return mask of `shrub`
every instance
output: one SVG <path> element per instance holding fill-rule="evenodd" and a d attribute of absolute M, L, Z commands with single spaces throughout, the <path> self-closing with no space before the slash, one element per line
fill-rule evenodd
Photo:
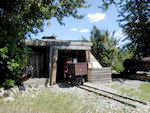
<path fill-rule="evenodd" d="M 24 70 L 26 65 L 26 61 L 27 57 L 25 56 L 24 49 L 19 48 L 19 47 L 13 52 L 13 56 L 9 53 L 12 53 L 12 49 L 10 52 L 9 50 L 10 48 L 6 46 L 4 48 L 0 48 L 0 76 L 1 74 L 0 79 L 0 85 L 6 88 L 8 88 L 12 87 L 19 82 L 21 77 L 25 70 Z"/>
<path fill-rule="evenodd" d="M 7 89 L 11 88 L 15 85 L 15 81 L 11 79 L 7 79 L 9 80 L 5 80 L 5 83 L 4 81 L 3 86 Z"/>

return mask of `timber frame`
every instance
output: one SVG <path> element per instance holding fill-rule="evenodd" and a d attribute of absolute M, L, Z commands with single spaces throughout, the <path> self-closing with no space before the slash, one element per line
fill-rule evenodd
<path fill-rule="evenodd" d="M 66 41 L 51 39 L 43 39 L 39 40 L 25 40 L 25 44 L 29 47 L 46 47 L 47 49 L 48 63 L 47 61 L 48 65 L 48 74 L 47 72 L 48 76 L 46 84 L 46 86 L 48 86 L 56 84 L 57 67 L 58 53 L 59 50 L 71 50 L 75 51 L 77 50 L 81 50 L 85 51 L 86 55 L 86 61 L 88 64 L 89 66 L 90 60 L 90 52 L 92 44 L 91 42 L 72 41 Z M 86 80 L 87 81 L 91 81 L 91 71 L 88 67 L 88 74 Z"/>

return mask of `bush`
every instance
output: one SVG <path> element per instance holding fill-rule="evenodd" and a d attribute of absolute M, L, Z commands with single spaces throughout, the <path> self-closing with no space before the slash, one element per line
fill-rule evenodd
<path fill-rule="evenodd" d="M 11 79 L 7 79 L 9 80 L 5 80 L 5 83 L 4 81 L 3 86 L 7 89 L 14 87 L 15 83 L 15 81 Z"/>
<path fill-rule="evenodd" d="M 17 47 L 13 53 L 13 55 L 9 53 L 12 53 L 12 49 L 10 52 L 10 47 L 4 46 L 6 47 L 0 48 L 0 76 L 1 74 L 0 79 L 0 86 L 7 87 L 5 88 L 10 88 L 14 86 L 15 84 L 19 82 L 22 75 L 25 72 L 24 68 L 25 70 L 26 63 L 27 61 L 26 60 L 27 58 L 24 53 L 24 49 L 18 47 L 18 49 Z"/>

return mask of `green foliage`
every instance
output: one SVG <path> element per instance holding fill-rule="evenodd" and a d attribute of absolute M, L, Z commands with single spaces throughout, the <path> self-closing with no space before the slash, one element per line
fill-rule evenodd
<path fill-rule="evenodd" d="M 32 33 L 35 34 L 43 30 L 44 21 L 46 20 L 51 21 L 48 19 L 55 18 L 56 18 L 60 24 L 64 24 L 62 21 L 64 17 L 68 17 L 71 16 L 75 18 L 79 19 L 83 18 L 83 15 L 78 15 L 78 9 L 80 8 L 84 8 L 88 7 L 85 0 L 15 0 L 11 1 L 7 0 L 4 0 L 0 1 L 0 22 L 1 20 L 0 27 L 0 42 L 2 41 L 7 43 L 9 42 L 10 44 L 13 40 L 17 41 L 22 38 L 24 39 Z M 4 44 L 0 43 L 2 44 L 1 46 Z"/>
<path fill-rule="evenodd" d="M 6 53 L 8 52 L 7 47 L 3 47 L 5 48 L 0 48 L 0 56 L 4 59 L 6 59 L 7 58 Z"/>
<path fill-rule="evenodd" d="M 15 85 L 15 81 L 14 80 L 8 79 L 9 80 L 5 80 L 3 84 L 4 87 L 8 89 L 13 87 Z"/>
<path fill-rule="evenodd" d="M 146 56 L 150 56 L 150 37 L 149 39 L 150 31 L 150 11 L 150 7 L 149 0 L 113 0 L 103 0 L 103 9 L 107 10 L 110 5 L 113 4 L 117 7 L 119 14 L 118 16 L 120 17 L 119 19 L 119 23 L 123 30 L 123 31 L 126 35 L 127 36 L 126 39 L 130 40 L 130 43 L 127 44 L 126 47 L 135 54 L 133 55 L 136 56 L 141 57 Z"/>
<path fill-rule="evenodd" d="M 133 53 L 129 52 L 126 48 L 125 50 L 121 49 L 119 50 L 119 54 L 117 58 L 119 60 L 115 63 L 114 68 L 115 70 L 119 72 L 123 72 L 124 70 L 123 62 L 127 59 L 133 58 Z"/>
<path fill-rule="evenodd" d="M 26 63 L 26 59 L 25 53 L 27 49 L 24 43 L 24 40 L 32 34 L 36 34 L 39 32 L 43 31 L 43 27 L 46 20 L 47 20 L 49 24 L 51 18 L 56 18 L 61 25 L 63 25 L 63 18 L 71 16 L 77 19 L 79 19 L 83 18 L 83 15 L 78 15 L 78 9 L 80 8 L 84 8 L 88 7 L 85 0 L 12 0 L 14 1 L 6 0 L 1 0 L 0 3 L 0 76 L 0 84 L 3 84 L 6 80 L 11 79 L 15 81 L 16 84 L 23 73 Z"/>
<path fill-rule="evenodd" d="M 149 51 L 150 45 L 150 39 L 148 38 L 150 34 L 150 27 L 149 29 L 150 23 L 150 17 L 149 10 L 146 8 L 150 7 L 150 5 L 148 5 L 147 0 L 142 0 L 144 1 L 138 0 L 134 1 L 130 1 L 128 2 L 120 8 L 124 8 L 125 9 L 120 11 L 120 16 L 123 18 L 119 20 L 120 24 L 123 29 L 124 33 L 128 34 L 127 35 L 126 39 L 129 39 L 131 42 L 130 46 L 129 44 L 128 46 L 130 50 L 134 51 L 135 55 L 136 56 L 140 56 L 138 57 L 145 56 L 149 56 L 150 54 L 150 49 Z"/>
<path fill-rule="evenodd" d="M 122 50 L 118 47 L 117 46 L 118 42 L 112 35 L 110 38 L 110 33 L 106 30 L 100 30 L 95 26 L 94 26 L 91 32 L 91 34 L 90 38 L 93 44 L 92 51 L 92 53 L 95 57 L 100 63 L 103 67 L 113 67 L 111 68 L 119 72 L 123 71 L 123 62 L 125 59 L 130 57 L 131 56 L 129 52 L 126 50 Z"/>
<path fill-rule="evenodd" d="M 11 81 L 11 84 L 9 84 L 10 80 L 14 81 L 14 83 L 15 85 L 18 81 L 19 83 L 20 77 L 24 72 L 23 70 L 25 66 L 26 65 L 24 60 L 26 60 L 26 59 L 25 55 L 22 55 L 18 54 L 18 51 L 16 55 L 13 56 L 15 57 L 11 57 L 7 54 L 9 54 L 8 47 L 3 47 L 5 48 L 1 48 L 0 51 L 0 68 L 1 66 L 0 71 L 0 85 L 6 87 L 6 88 L 10 88 L 11 85 L 13 85 Z"/>

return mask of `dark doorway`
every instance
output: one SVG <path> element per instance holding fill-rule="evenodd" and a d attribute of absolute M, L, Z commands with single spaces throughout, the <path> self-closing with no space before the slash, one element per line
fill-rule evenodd
<path fill-rule="evenodd" d="M 86 62 L 86 55 L 85 51 L 81 50 L 59 50 L 58 53 L 57 69 L 57 71 L 56 82 L 60 82 L 64 81 L 65 77 L 63 76 L 65 76 L 64 72 L 65 74 L 64 70 L 65 72 L 65 66 L 66 62 L 70 61 L 68 62 L 75 62 L 73 61 L 80 62 Z"/>
<path fill-rule="evenodd" d="M 56 82 L 62 82 L 60 81 L 64 80 L 64 68 L 65 58 L 60 54 L 60 50 L 58 53 L 57 69 L 57 71 Z"/>

